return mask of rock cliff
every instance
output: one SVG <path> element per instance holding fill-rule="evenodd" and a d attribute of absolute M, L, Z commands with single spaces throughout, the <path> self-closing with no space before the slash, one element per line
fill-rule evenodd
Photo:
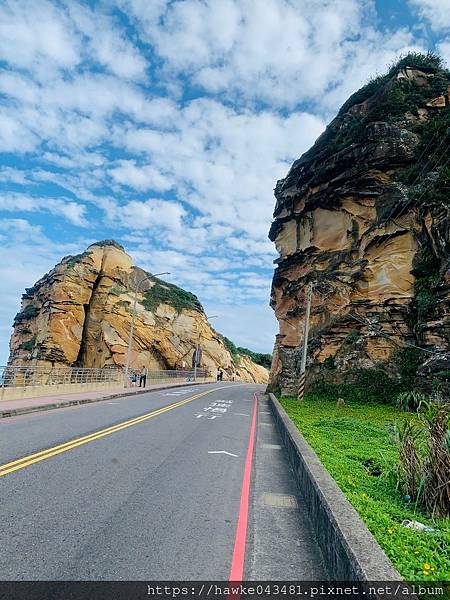
<path fill-rule="evenodd" d="M 449 133 L 450 123 L 450 73 L 444 69 L 438 56 L 411 54 L 399 61 L 386 75 L 377 77 L 350 98 L 311 149 L 293 164 L 286 178 L 277 182 L 274 217 L 269 236 L 279 252 L 272 288 L 271 303 L 279 322 L 271 374 L 271 386 L 292 394 L 297 386 L 303 328 L 305 290 L 310 281 L 314 286 L 308 363 L 310 380 L 329 368 L 336 377 L 352 368 L 383 366 L 395 371 L 396 349 L 412 343 L 436 354 L 421 352 L 421 362 L 427 361 L 427 369 L 449 369 L 450 312 L 449 227 L 450 193 Z"/>
<path fill-rule="evenodd" d="M 62 366 L 69 365 L 85 367 L 125 366 L 128 338 L 130 330 L 135 284 L 150 275 L 132 264 L 131 258 L 120 245 L 113 241 L 94 243 L 82 254 L 65 258 L 23 295 L 21 311 L 15 317 L 13 334 L 11 338 L 9 365 L 29 364 Z M 212 329 L 196 296 L 160 279 L 151 276 L 140 286 L 132 347 L 131 368 L 140 368 L 144 365 L 151 369 L 191 368 L 195 346 L 198 340 L 202 351 L 202 365 L 214 375 L 218 366 L 225 370 L 225 379 L 234 377 L 247 382 L 267 383 L 268 371 L 245 355 L 231 356 L 221 335 Z"/>

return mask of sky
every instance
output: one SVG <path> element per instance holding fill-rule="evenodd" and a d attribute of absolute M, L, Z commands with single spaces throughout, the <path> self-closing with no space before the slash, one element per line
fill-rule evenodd
<path fill-rule="evenodd" d="M 0 307 L 0 364 L 6 364 L 13 317 L 19 311 L 21 294 L 66 255 L 79 253 L 96 240 L 114 239 L 124 245 L 136 264 L 154 273 L 170 271 L 167 280 L 197 294 L 209 315 L 218 315 L 211 324 L 237 344 L 262 352 L 271 352 L 278 325 L 268 304 L 276 251 L 267 237 L 275 202 L 272 189 L 286 175 L 292 162 L 311 146 L 348 96 L 398 57 L 411 50 L 436 50 L 450 63 L 450 0 L 99 0 L 0 0 L 0 280 L 3 286 Z"/>

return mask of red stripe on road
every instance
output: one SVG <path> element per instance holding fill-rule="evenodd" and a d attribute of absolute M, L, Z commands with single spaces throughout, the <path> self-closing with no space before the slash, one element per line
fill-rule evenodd
<path fill-rule="evenodd" d="M 252 462 L 254 450 L 256 429 L 256 423 L 258 400 L 256 392 L 253 397 L 254 401 L 253 406 L 252 419 L 247 452 L 245 463 L 241 493 L 240 506 L 231 567 L 229 581 L 239 582 L 243 580 L 248 518 L 249 500 Z"/>

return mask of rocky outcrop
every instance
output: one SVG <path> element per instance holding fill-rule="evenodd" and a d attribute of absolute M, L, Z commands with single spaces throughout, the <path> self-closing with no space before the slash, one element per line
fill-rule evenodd
<path fill-rule="evenodd" d="M 305 290 L 310 281 L 314 284 L 309 355 L 309 376 L 315 377 L 330 366 L 336 376 L 353 368 L 383 366 L 396 370 L 392 359 L 398 348 L 413 344 L 442 355 L 449 351 L 450 329 L 449 213 L 450 199 L 450 170 L 448 160 L 450 116 L 450 75 L 435 57 L 413 55 L 403 59 L 383 77 L 378 77 L 351 97 L 312 148 L 293 164 L 286 178 L 278 182 L 275 190 L 276 206 L 269 236 L 279 252 L 272 288 L 271 304 L 279 322 L 271 375 L 271 386 L 292 394 L 297 386 L 303 328 Z M 423 361 L 430 356 L 424 352 Z"/>
<path fill-rule="evenodd" d="M 225 370 L 225 378 L 234 378 L 249 382 L 266 383 L 268 378 L 267 370 L 246 356 L 231 356 L 221 335 L 212 329 L 196 296 L 177 287 L 154 277 L 132 264 L 131 258 L 120 245 L 113 241 L 95 243 L 80 255 L 66 257 L 53 269 L 23 295 L 21 312 L 15 317 L 13 334 L 10 343 L 10 365 L 29 364 L 63 366 L 67 365 L 87 367 L 125 366 L 126 356 L 136 282 L 144 280 L 139 289 L 132 348 L 131 367 L 140 369 L 144 365 L 151 369 L 191 368 L 194 349 L 198 340 L 202 351 L 202 365 L 214 375 L 218 366 Z"/>

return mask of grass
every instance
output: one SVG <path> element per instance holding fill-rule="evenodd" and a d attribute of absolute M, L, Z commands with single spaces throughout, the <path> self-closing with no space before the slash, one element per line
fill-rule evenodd
<path fill-rule="evenodd" d="M 396 485 L 395 467 L 398 459 L 398 448 L 391 442 L 390 431 L 394 422 L 416 418 L 410 414 L 405 414 L 390 406 L 355 402 L 339 407 L 332 401 L 324 400 L 319 396 L 309 395 L 302 404 L 292 398 L 282 398 L 281 403 L 353 506 L 357 510 L 369 529 L 397 569 L 405 580 L 436 581 L 446 581 L 450 579 L 450 519 L 433 520 L 420 509 L 405 500 Z M 436 532 L 428 533 L 408 529 L 401 526 L 403 519 L 419 521 L 434 528 Z"/>

